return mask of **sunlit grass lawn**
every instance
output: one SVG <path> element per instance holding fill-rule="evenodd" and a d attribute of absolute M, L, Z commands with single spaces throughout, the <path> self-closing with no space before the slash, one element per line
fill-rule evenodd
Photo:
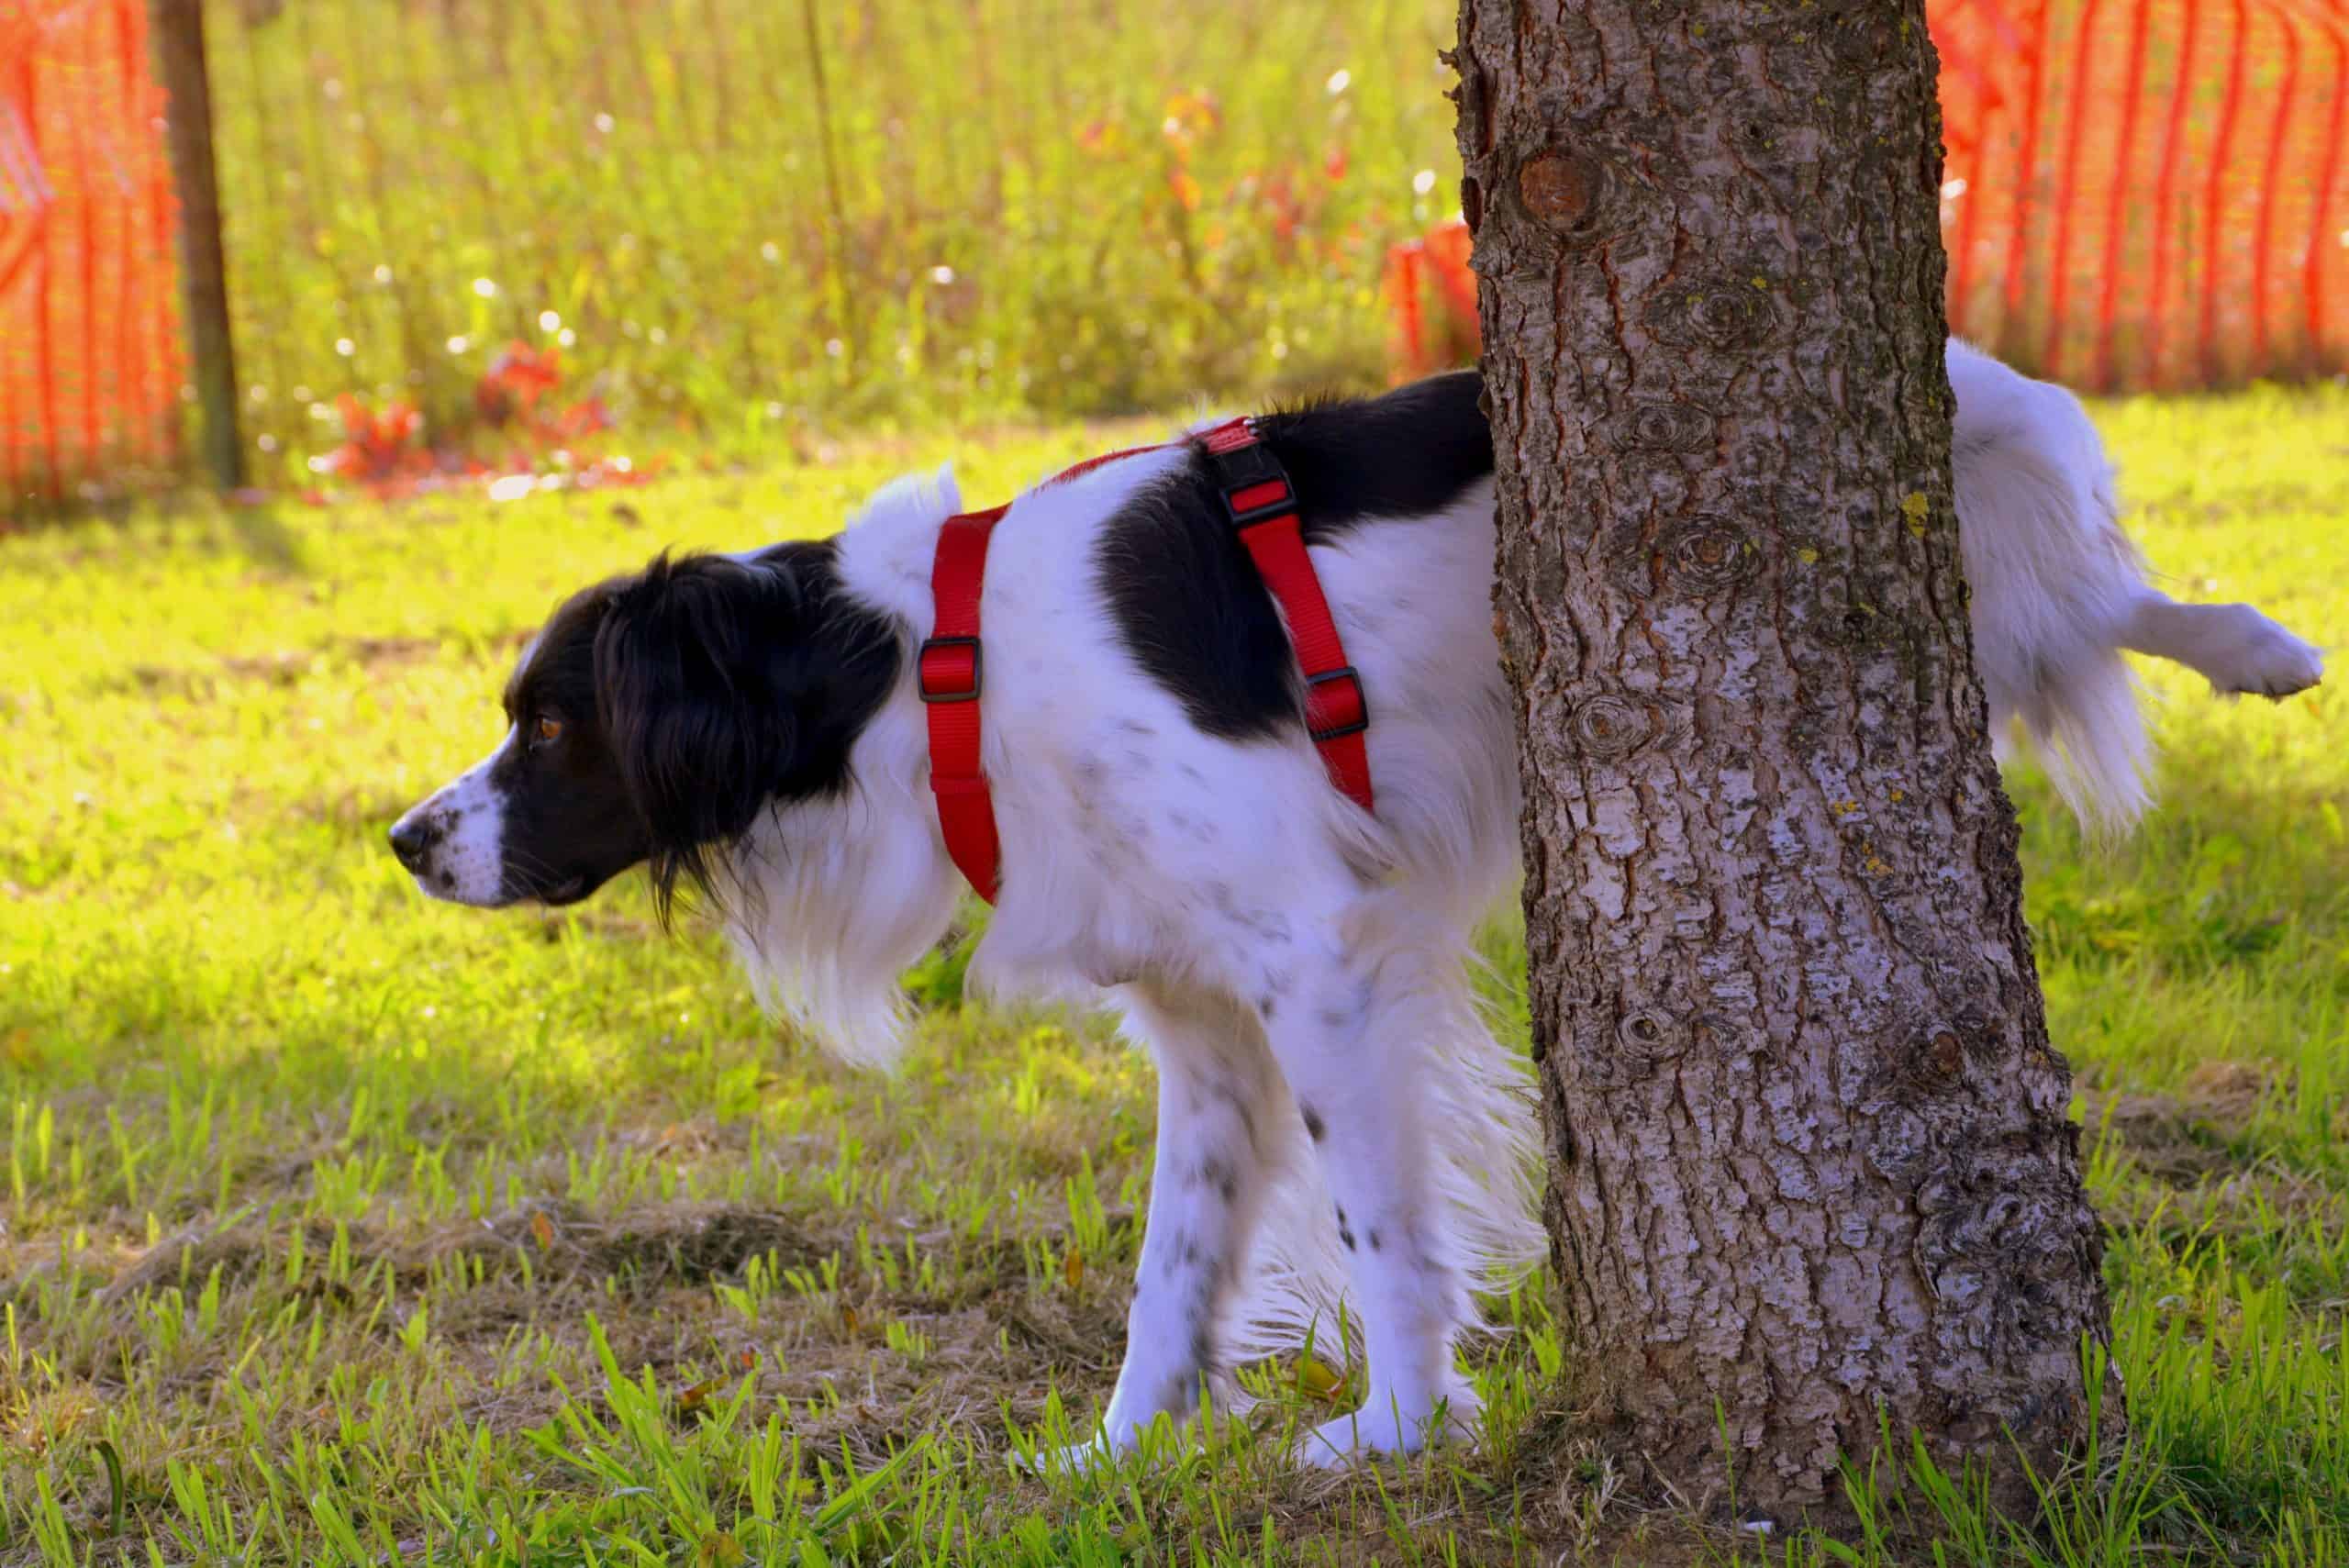
<path fill-rule="evenodd" d="M 632 882 L 573 914 L 466 912 L 420 900 L 381 845 L 393 814 L 495 740 L 495 694 L 517 640 L 568 587 L 674 542 L 729 547 L 822 530 L 896 468 L 952 455 L 979 499 L 1128 433 L 1097 428 L 896 449 L 609 496 L 138 517 L 0 540 L 0 1562 L 1108 1562 L 1125 1558 L 1548 1561 L 1578 1543 L 1633 1562 L 1754 1550 L 1627 1504 L 1540 1375 L 1573 1351 L 1533 1291 L 1495 1308 L 1522 1331 L 1477 1351 L 1490 1413 L 1480 1450 L 1346 1481 L 1300 1475 L 1281 1458 L 1283 1432 L 1341 1396 L 1311 1367 L 1186 1460 L 1103 1479 L 1029 1479 L 1006 1456 L 1103 1398 L 1116 1365 L 1151 1136 L 1151 1073 L 1092 1018 L 963 1010 L 951 954 L 917 976 L 927 1022 L 901 1078 L 849 1072 L 760 1017 L 711 939 L 659 937 Z M 2349 704 L 2339 691 L 2231 707 L 2155 670 L 2165 806 L 2132 840 L 2092 851 L 2026 769 L 2009 776 L 2023 814 L 2037 948 L 2058 1042 L 2078 1068 L 2138 1447 L 2065 1497 L 2053 1560 L 2112 1562 L 2134 1541 L 2214 1561 L 2342 1562 L 2349 1551 L 2349 1377 L 2338 1347 L 2348 1288 Z M 2138 536 L 2188 597 L 2254 599 L 2320 641 L 2349 624 L 2349 395 L 2338 391 L 2100 409 L 2123 465 Z M 1969 1529 L 1911 1489 L 1908 1529 Z"/>

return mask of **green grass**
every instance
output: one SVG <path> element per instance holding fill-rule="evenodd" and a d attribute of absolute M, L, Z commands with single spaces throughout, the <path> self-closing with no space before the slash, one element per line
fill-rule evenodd
<path fill-rule="evenodd" d="M 1436 62 L 1455 25 L 1448 0 L 1376 0 L 1258 8 L 1238 28 L 1223 0 L 250 0 L 209 6 L 226 242 L 257 473 L 279 484 L 337 440 L 336 395 L 420 401 L 440 436 L 470 418 L 473 382 L 507 339 L 554 346 L 643 443 L 683 427 L 702 443 L 761 452 L 885 418 L 968 417 L 973 409 L 1095 416 L 1170 406 L 1198 393 L 1378 376 L 1386 330 L 1375 302 L 1385 252 L 1458 207 L 1450 73 Z"/>
<path fill-rule="evenodd" d="M 2221 704 L 2155 670 L 2165 805 L 2134 839 L 2089 850 L 2032 773 L 2016 772 L 2038 951 L 2058 1041 L 2078 1068 L 2135 1436 L 2051 1485 L 2049 1524 L 2018 1534 L 1930 1471 L 1857 1479 L 1879 1539 L 1756 1542 L 1633 1505 L 1549 1380 L 1573 1351 L 1534 1288 L 1494 1307 L 1519 1332 L 1475 1350 L 1489 1412 L 1481 1448 L 1335 1480 L 1290 1467 L 1284 1435 L 1329 1413 L 1314 1368 L 1266 1371 L 1264 1404 L 1191 1450 L 1104 1478 L 1026 1478 L 1007 1457 L 1087 1418 L 1111 1383 L 1151 1144 L 1151 1073 L 1093 1018 L 963 1009 L 951 951 L 923 967 L 919 1043 L 895 1081 L 844 1070 L 758 1015 L 712 939 L 659 937 L 633 880 L 573 914 L 466 912 L 417 898 L 380 843 L 395 811 L 486 747 L 513 646 L 563 590 L 671 541 L 729 546 L 823 529 L 888 473 L 953 453 L 976 499 L 1130 433 L 1099 428 L 851 450 L 823 463 L 676 480 L 643 493 L 319 510 L 153 512 L 0 539 L 0 1563 L 136 1562 L 1550 1562 L 1576 1548 L 1606 1562 L 2349 1562 L 2349 1377 L 2339 1345 L 2349 1286 L 2349 708 L 2330 686 L 2280 706 Z M 2252 598 L 2320 640 L 2344 624 L 2349 393 L 2106 406 L 2144 543 L 2192 597 Z"/>

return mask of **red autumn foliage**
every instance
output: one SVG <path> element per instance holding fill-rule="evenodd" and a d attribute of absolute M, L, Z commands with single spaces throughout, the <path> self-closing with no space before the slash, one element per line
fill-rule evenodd
<path fill-rule="evenodd" d="M 405 402 L 394 401 L 380 411 L 371 409 L 354 395 L 345 393 L 336 400 L 344 437 L 342 443 L 312 465 L 317 471 L 373 486 L 394 484 L 434 471 L 433 456 L 416 440 L 423 424 L 418 411 Z"/>
<path fill-rule="evenodd" d="M 355 482 L 382 499 L 471 482 L 490 481 L 494 499 L 507 499 L 540 486 L 510 483 L 534 476 L 546 487 L 640 484 L 659 471 L 659 463 L 640 467 L 624 455 L 589 456 L 580 449 L 587 439 L 612 428 L 613 419 L 603 401 L 596 396 L 560 406 L 554 395 L 562 383 L 560 354 L 515 341 L 495 354 L 473 389 L 474 432 L 496 432 L 506 439 L 501 452 L 488 462 L 453 442 L 435 447 L 423 440 L 424 423 L 417 408 L 397 400 L 377 411 L 349 394 L 337 400 L 345 439 L 334 450 L 310 463 L 315 472 Z M 305 498 L 323 503 L 326 494 L 314 488 Z"/>
<path fill-rule="evenodd" d="M 527 420 L 535 415 L 540 398 L 552 392 L 561 381 L 560 353 L 553 350 L 539 350 L 515 340 L 493 357 L 474 390 L 475 411 L 484 425 L 497 429 L 518 417 Z"/>

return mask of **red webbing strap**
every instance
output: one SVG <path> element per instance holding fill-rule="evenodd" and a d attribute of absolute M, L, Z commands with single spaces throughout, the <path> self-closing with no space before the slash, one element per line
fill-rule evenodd
<path fill-rule="evenodd" d="M 1294 494 L 1279 464 L 1243 418 L 1215 428 L 1203 436 L 1228 512 L 1264 581 L 1283 611 L 1307 684 L 1307 725 L 1333 784 L 1367 811 L 1375 808 L 1364 732 L 1369 719 L 1359 675 L 1346 662 L 1341 641 L 1304 544 Z M 1000 846 L 988 784 L 981 762 L 983 663 L 979 611 L 990 532 L 1008 508 L 952 516 L 942 524 L 933 564 L 934 627 L 917 655 L 917 684 L 927 709 L 933 793 L 949 856 L 983 899 L 994 904 L 999 890 Z M 1140 446 L 1090 459 L 1055 476 L 1049 484 L 1074 478 L 1121 458 L 1158 449 Z"/>
<path fill-rule="evenodd" d="M 1307 724 L 1333 784 L 1368 812 L 1375 809 L 1364 736 L 1369 718 L 1360 676 L 1347 662 L 1342 643 L 1304 542 L 1295 496 L 1285 472 L 1260 441 L 1249 421 L 1241 418 L 1210 430 L 1201 439 L 1216 466 L 1227 509 L 1261 576 L 1281 607 L 1307 684 Z"/>
<path fill-rule="evenodd" d="M 992 904 L 997 895 L 1000 851 L 991 796 L 981 762 L 980 694 L 983 677 L 979 607 L 991 529 L 1008 507 L 998 506 L 986 511 L 952 517 L 942 525 L 933 565 L 932 586 L 936 608 L 933 633 L 918 653 L 918 687 L 927 710 L 933 792 L 947 849 L 954 862 L 982 898 Z"/>
<path fill-rule="evenodd" d="M 980 639 L 980 606 L 987 550 L 993 528 L 1008 506 L 949 517 L 941 527 L 933 565 L 934 625 L 917 657 L 917 685 L 927 710 L 933 789 L 943 838 L 952 860 L 983 900 L 993 905 L 999 892 L 1000 847 L 990 790 L 982 764 L 980 694 L 983 686 L 983 645 Z M 1145 446 L 1100 454 L 1063 472 L 1046 484 L 1075 478 L 1108 463 L 1157 448 Z"/>

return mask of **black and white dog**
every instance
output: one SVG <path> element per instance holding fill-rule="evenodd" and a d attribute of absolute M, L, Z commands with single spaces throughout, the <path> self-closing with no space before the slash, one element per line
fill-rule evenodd
<path fill-rule="evenodd" d="M 996 529 L 985 590 L 985 752 L 1002 840 L 1002 895 L 970 973 L 995 992 L 1113 996 L 1156 1059 L 1161 1088 L 1155 1174 L 1126 1354 L 1101 1435 L 1120 1449 L 1158 1414 L 1189 1412 L 1205 1379 L 1241 1356 L 1330 1330 L 1341 1296 L 1368 1369 L 1364 1407 L 1316 1432 L 1308 1457 L 1411 1449 L 1472 1414 L 1453 1355 L 1475 1284 L 1539 1256 L 1526 1068 L 1481 1021 L 1464 961 L 1473 927 L 1518 872 L 1518 766 L 1486 591 L 1495 556 L 1492 450 L 1473 372 L 1361 400 L 1265 416 L 1258 428 L 1294 482 L 1314 563 L 1368 696 L 1375 817 L 1333 788 L 1305 731 L 1296 662 L 1273 602 L 1230 528 L 1196 441 L 1138 453 L 1017 499 Z M 641 862 L 662 897 L 693 884 L 721 914 L 763 996 L 852 1059 L 886 1062 L 903 1030 L 896 978 L 946 931 L 961 892 L 927 785 L 930 755 L 911 653 L 932 626 L 931 564 L 941 524 L 960 504 L 944 473 L 889 487 L 838 537 L 735 555 L 667 559 L 573 596 L 523 655 L 504 696 L 510 730 L 488 757 L 408 812 L 391 831 L 395 853 L 428 895 L 465 904 L 571 903 Z M 2040 739 L 2075 806 L 2124 820 L 2143 807 L 2146 746 L 2121 649 L 2188 663 L 2223 691 L 2283 695 L 2319 680 L 2318 651 L 2247 606 L 2182 606 L 2152 588 L 2118 522 L 2108 462 L 2077 401 L 1954 342 L 1955 493 L 1978 663 L 1999 731 L 2015 718 Z"/>

